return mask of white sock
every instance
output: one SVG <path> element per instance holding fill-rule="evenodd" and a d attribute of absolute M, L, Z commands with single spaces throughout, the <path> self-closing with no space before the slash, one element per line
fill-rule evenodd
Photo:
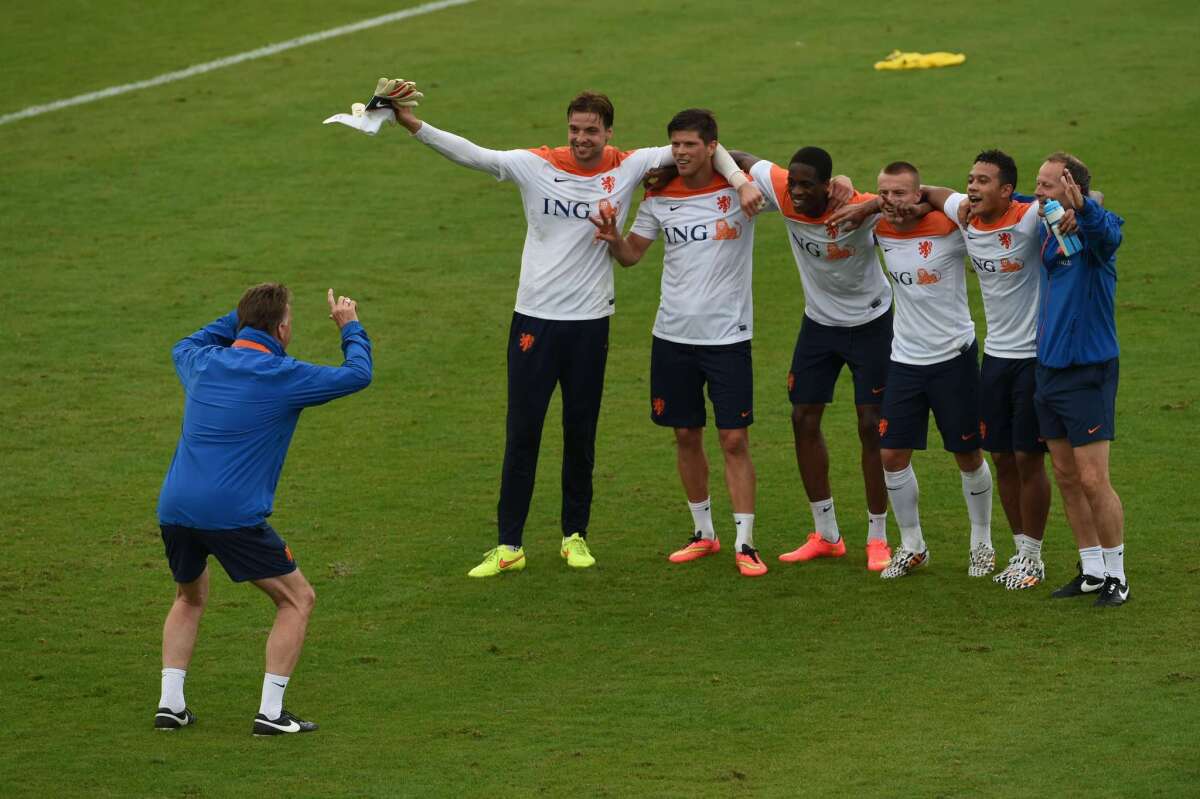
<path fill-rule="evenodd" d="M 992 547 L 991 533 L 992 489 L 992 478 L 988 464 L 985 459 L 979 468 L 973 472 L 961 471 L 962 492 L 967 505 L 969 518 L 971 523 L 971 548 L 974 549 L 981 546 Z"/>
<path fill-rule="evenodd" d="M 691 512 L 694 523 L 694 530 L 706 540 L 714 540 L 716 536 L 712 520 L 710 497 L 700 502 L 688 502 L 688 506 Z"/>
<path fill-rule="evenodd" d="M 886 530 L 886 523 L 887 515 L 886 511 L 881 514 L 869 513 L 868 532 L 868 541 L 879 540 L 886 543 L 887 539 Z"/>
<path fill-rule="evenodd" d="M 515 547 L 511 545 L 503 545 L 505 549 L 506 549 L 514 553 L 520 551 L 521 547 Z M 277 716 L 273 716 L 270 718 L 277 718 Z"/>
<path fill-rule="evenodd" d="M 266 673 L 264 677 L 259 713 L 271 720 L 277 719 L 281 714 L 285 690 L 290 678 L 270 673 Z"/>
<path fill-rule="evenodd" d="M 1113 548 L 1102 548 L 1104 567 L 1106 575 L 1114 577 L 1122 583 L 1126 582 L 1125 572 L 1123 562 L 1123 544 Z"/>
<path fill-rule="evenodd" d="M 1095 546 L 1079 549 L 1081 565 L 1082 570 L 1084 574 L 1098 579 L 1103 579 L 1105 575 L 1105 565 L 1103 552 L 1101 546 Z"/>
<path fill-rule="evenodd" d="M 824 540 L 830 543 L 835 543 L 841 538 L 837 522 L 833 499 L 830 498 L 822 501 L 810 503 L 814 524 L 814 530 L 819 533 Z"/>
<path fill-rule="evenodd" d="M 1033 560 L 1041 560 L 1042 541 L 1024 535 L 1019 554 L 1024 557 Z"/>
<path fill-rule="evenodd" d="M 1016 554 L 1022 554 L 1022 548 L 1027 537 L 1023 533 L 1017 532 L 1013 532 L 1014 550 Z"/>
<path fill-rule="evenodd" d="M 885 470 L 884 475 L 893 511 L 899 527 L 902 545 L 907 550 L 918 553 L 924 552 L 926 547 L 921 530 L 918 507 L 919 487 L 911 464 L 904 469 L 893 473 Z"/>
<path fill-rule="evenodd" d="M 161 691 L 159 703 L 159 707 L 165 707 L 175 713 L 181 713 L 186 707 L 184 696 L 184 683 L 186 675 L 186 670 L 173 668 L 162 668 Z"/>
<path fill-rule="evenodd" d="M 735 545 L 735 552 L 740 553 L 744 545 L 754 549 L 753 533 L 753 529 L 755 514 L 744 514 L 734 513 L 734 518 L 737 535 Z"/>

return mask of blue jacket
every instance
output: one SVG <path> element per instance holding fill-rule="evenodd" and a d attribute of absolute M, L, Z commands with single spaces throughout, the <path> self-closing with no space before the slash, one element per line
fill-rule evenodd
<path fill-rule="evenodd" d="M 1088 197 L 1077 214 L 1078 234 L 1085 246 L 1070 258 L 1061 255 L 1056 238 L 1042 225 L 1042 269 L 1037 350 L 1038 361 L 1043 365 L 1055 368 L 1101 363 L 1118 357 L 1119 351 L 1115 325 L 1116 253 L 1123 239 L 1121 230 L 1124 220 Z"/>
<path fill-rule="evenodd" d="M 161 523 L 210 530 L 224 530 L 259 525 L 272 513 L 275 490 L 301 409 L 359 391 L 370 384 L 372 377 L 371 343 L 360 323 L 351 321 L 340 330 L 345 361 L 340 367 L 316 366 L 288 357 L 275 337 L 247 326 L 238 332 L 235 311 L 176 343 L 171 355 L 185 395 L 182 433 L 159 496 L 158 513 Z"/>

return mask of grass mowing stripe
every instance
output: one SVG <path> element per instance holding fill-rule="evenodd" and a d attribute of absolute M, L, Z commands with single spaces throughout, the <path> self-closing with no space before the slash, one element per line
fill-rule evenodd
<path fill-rule="evenodd" d="M 31 106 L 21 110 L 0 116 L 1 125 L 127 93 L 170 83 L 240 63 L 277 54 L 295 48 L 451 7 L 469 4 L 475 0 L 438 0 L 425 4 L 314 33 L 167 73 L 145 80 L 114 86 L 41 105 Z"/>

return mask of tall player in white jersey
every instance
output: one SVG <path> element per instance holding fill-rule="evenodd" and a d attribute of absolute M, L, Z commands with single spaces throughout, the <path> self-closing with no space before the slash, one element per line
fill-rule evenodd
<path fill-rule="evenodd" d="M 1045 575 L 1040 552 L 1050 505 L 1050 488 L 1044 461 L 1046 446 L 1040 439 L 1034 402 L 1041 243 L 1036 203 L 1014 200 L 1018 168 L 1011 157 L 997 149 L 979 153 L 969 173 L 966 195 L 948 189 L 925 187 L 928 201 L 952 219 L 969 219 L 963 230 L 968 256 L 979 280 L 987 325 L 980 385 L 980 432 L 983 448 L 993 455 L 1002 504 L 1012 531 L 1016 553 L 996 580 L 1010 587 L 1027 588 L 1039 584 Z M 995 569 L 995 552 L 990 539 L 974 533 L 968 574 L 982 577 Z M 965 202 L 968 211 L 959 217 Z"/>
<path fill-rule="evenodd" d="M 885 167 L 877 179 L 883 218 L 876 223 L 875 234 L 895 290 L 895 314 L 891 361 L 879 427 L 886 484 L 903 541 L 880 576 L 885 579 L 899 578 L 928 563 L 929 556 L 920 525 L 917 480 L 911 464 L 913 449 L 926 449 L 929 411 L 933 412 L 946 451 L 951 452 L 960 470 L 962 491 L 974 537 L 990 536 L 993 479 L 980 451 L 978 402 L 979 370 L 975 331 L 967 300 L 964 269 L 965 243 L 956 223 L 935 210 L 918 219 L 902 216 L 902 209 L 918 202 L 921 193 L 919 171 L 908 162 L 895 162 Z"/>
<path fill-rule="evenodd" d="M 689 108 L 673 117 L 667 128 L 678 176 L 646 195 L 629 234 L 622 238 L 614 210 L 602 210 L 595 221 L 597 238 L 607 242 L 613 257 L 625 267 L 638 263 L 661 231 L 665 242 L 660 304 L 652 338 L 650 416 L 656 424 L 673 428 L 677 447 L 677 466 L 692 516 L 694 534 L 685 546 L 669 556 L 673 563 L 689 562 L 718 552 L 721 547 L 712 521 L 708 462 L 702 441 L 706 418 L 704 387 L 708 387 L 725 464 L 725 478 L 732 502 L 736 535 L 735 564 L 743 576 L 757 577 L 768 571 L 753 543 L 755 475 L 749 452 L 748 427 L 753 421 L 753 384 L 751 341 L 753 331 L 752 284 L 753 219 L 743 212 L 729 183 L 713 171 L 712 158 L 717 144 L 718 126 L 710 111 Z"/>
<path fill-rule="evenodd" d="M 606 95 L 585 92 L 572 99 L 567 108 L 568 147 L 500 151 L 487 149 L 418 120 L 411 107 L 395 104 L 396 118 L 418 140 L 454 162 L 518 184 L 528 227 L 508 345 L 508 402 L 505 451 L 498 508 L 499 542 L 469 574 L 476 578 L 524 569 L 526 562 L 522 539 L 532 493 L 545 413 L 556 386 L 561 385 L 563 401 L 562 556 L 571 567 L 584 568 L 595 564 L 586 541 L 591 506 L 595 440 L 606 363 L 609 321 L 614 305 L 612 266 L 605 245 L 595 241 L 589 217 L 600 210 L 611 210 L 623 222 L 634 192 L 649 169 L 672 160 L 669 146 L 623 151 L 609 145 L 615 111 Z M 752 213 L 762 198 L 723 150 L 717 167 L 738 184 L 740 204 Z"/>
<path fill-rule="evenodd" d="M 829 223 L 836 206 L 831 200 L 832 159 L 824 149 L 805 146 L 792 157 L 788 170 L 746 154 L 734 153 L 739 165 L 749 171 L 767 199 L 767 208 L 781 211 L 804 289 L 805 311 L 787 380 L 797 461 L 810 506 L 815 530 L 801 547 L 780 556 L 782 562 L 801 562 L 821 557 L 842 557 L 846 550 L 837 522 L 829 476 L 829 457 L 820 422 L 843 365 L 849 365 L 853 377 L 862 467 L 868 508 L 867 569 L 880 572 L 891 560 L 886 538 L 887 493 L 884 482 L 878 428 L 892 339 L 891 290 L 876 253 L 872 236 L 874 221 L 850 231 Z M 850 199 L 857 204 L 875 196 L 854 194 Z"/>

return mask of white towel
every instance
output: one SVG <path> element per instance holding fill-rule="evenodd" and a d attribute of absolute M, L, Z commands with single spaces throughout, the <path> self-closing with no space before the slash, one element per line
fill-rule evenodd
<path fill-rule="evenodd" d="M 384 124 L 395 124 L 394 113 L 391 108 L 378 108 L 364 111 L 362 104 L 356 104 L 352 108 L 352 114 L 338 113 L 324 120 L 324 124 L 339 123 L 360 131 L 369 135 L 375 135 Z"/>

